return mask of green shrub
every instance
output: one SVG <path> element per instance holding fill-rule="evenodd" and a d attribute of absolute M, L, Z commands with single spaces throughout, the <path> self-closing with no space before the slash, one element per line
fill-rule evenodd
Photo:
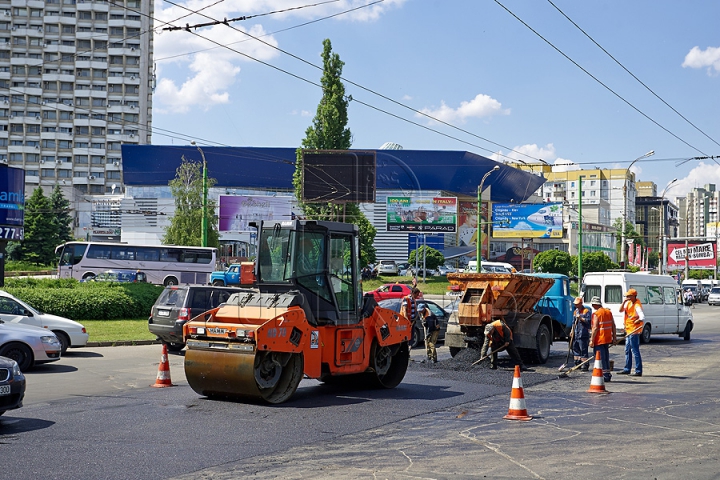
<path fill-rule="evenodd" d="M 105 320 L 145 317 L 149 315 L 152 306 L 162 291 L 163 287 L 147 284 L 100 282 L 81 283 L 74 280 L 30 279 L 23 279 L 16 282 L 8 282 L 5 290 L 41 311 L 76 320 L 86 320 L 90 319 Z"/>

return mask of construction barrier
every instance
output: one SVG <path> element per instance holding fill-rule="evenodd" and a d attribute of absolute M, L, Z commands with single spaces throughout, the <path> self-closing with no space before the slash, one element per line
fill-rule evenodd
<path fill-rule="evenodd" d="M 508 414 L 503 417 L 504 419 L 528 421 L 534 417 L 528 415 L 525 403 L 524 392 L 520 371 L 520 366 L 516 364 L 514 374 L 512 388 Z"/>

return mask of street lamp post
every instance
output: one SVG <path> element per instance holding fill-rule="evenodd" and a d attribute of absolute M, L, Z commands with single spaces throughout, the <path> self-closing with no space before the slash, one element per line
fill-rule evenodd
<path fill-rule="evenodd" d="M 582 269 L 582 257 L 583 247 L 582 243 L 583 237 L 583 228 L 582 205 L 582 181 L 585 175 L 578 175 L 578 195 L 579 199 L 578 218 L 578 291 L 579 287 L 582 283 L 583 270 Z"/>
<path fill-rule="evenodd" d="M 654 149 L 633 160 L 626 170 L 623 180 L 623 210 L 621 230 L 621 263 L 623 266 L 626 262 L 626 239 L 625 234 L 627 219 L 627 178 L 630 170 L 637 161 L 654 155 Z"/>
<path fill-rule="evenodd" d="M 203 192 L 202 205 L 201 234 L 201 247 L 208 247 L 208 209 L 207 164 L 204 153 L 200 147 L 196 145 L 196 141 L 191 141 L 191 145 L 196 146 L 201 154 L 203 161 L 203 169 L 202 188 Z"/>
<path fill-rule="evenodd" d="M 490 176 L 493 172 L 497 171 L 501 168 L 496 165 L 488 172 L 483 176 L 479 185 L 478 190 L 477 218 L 476 253 L 477 257 L 476 264 L 476 273 L 481 273 L 481 250 L 482 246 L 481 237 L 482 227 L 481 229 L 482 221 L 482 192 L 484 183 L 488 176 Z"/>
<path fill-rule="evenodd" d="M 664 201 L 666 192 L 679 180 L 676 178 L 669 182 L 663 191 L 661 196 L 660 209 L 660 224 L 661 252 L 660 267 L 659 274 L 666 274 L 666 256 L 667 242 L 665 236 L 665 208 Z"/>

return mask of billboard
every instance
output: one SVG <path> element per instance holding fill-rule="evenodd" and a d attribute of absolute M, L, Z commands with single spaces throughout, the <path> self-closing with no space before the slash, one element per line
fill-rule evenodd
<path fill-rule="evenodd" d="M 24 220 L 25 198 L 24 192 L 25 178 L 25 171 L 22 169 L 0 165 L 0 240 L 22 240 L 24 237 Z"/>
<path fill-rule="evenodd" d="M 402 232 L 406 231 L 425 232 L 456 232 L 457 214 L 457 197 L 387 197 L 387 231 Z"/>
<path fill-rule="evenodd" d="M 707 242 L 703 243 L 689 242 L 687 250 L 688 252 L 688 266 L 692 269 L 715 269 L 715 242 Z M 685 265 L 686 248 L 684 243 L 667 243 L 667 250 L 668 254 L 667 265 L 668 270 L 684 269 Z"/>
<path fill-rule="evenodd" d="M 291 202 L 293 197 L 259 196 L 219 195 L 219 219 L 218 226 L 220 232 L 256 232 L 249 226 L 249 222 L 254 222 L 274 220 L 290 220 L 292 215 Z"/>
<path fill-rule="evenodd" d="M 335 151 L 321 150 L 309 150 L 303 152 L 302 187 L 302 200 L 307 203 L 375 203 L 376 171 L 376 152 L 368 151 L 342 150 Z"/>
<path fill-rule="evenodd" d="M 498 204 L 492 204 L 492 214 L 493 238 L 563 238 L 563 208 L 562 203 L 522 204 Z"/>

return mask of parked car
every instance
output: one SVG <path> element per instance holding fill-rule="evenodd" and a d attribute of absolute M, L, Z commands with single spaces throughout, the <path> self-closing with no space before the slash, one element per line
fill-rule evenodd
<path fill-rule="evenodd" d="M 450 313 L 435 302 L 423 299 L 418 301 L 418 309 L 422 309 L 423 305 L 427 305 L 428 309 L 438 318 L 438 322 L 440 326 L 440 331 L 438 340 L 444 340 Z M 423 327 L 420 321 L 417 321 L 409 344 L 411 349 L 423 343 L 425 336 Z M 385 300 L 378 303 L 380 307 L 386 308 L 399 313 L 402 303 L 402 298 L 391 299 Z"/>
<path fill-rule="evenodd" d="M 427 269 L 419 268 L 416 270 L 413 268 L 411 268 L 411 274 L 412 276 L 421 277 L 425 276 L 426 277 L 439 275 L 437 271 L 432 269 Z"/>
<path fill-rule="evenodd" d="M 379 275 L 398 275 L 398 268 L 396 262 L 392 260 L 380 260 L 377 266 L 377 270 Z"/>
<path fill-rule="evenodd" d="M 720 305 L 720 287 L 713 287 L 708 296 L 708 304 L 711 305 Z"/>
<path fill-rule="evenodd" d="M 93 277 L 88 278 L 88 281 L 120 282 L 123 283 L 147 283 L 147 277 L 146 273 L 139 270 L 107 270 Z"/>
<path fill-rule="evenodd" d="M 85 328 L 81 323 L 62 317 L 41 312 L 31 306 L 8 293 L 0 290 L 0 319 L 8 323 L 29 325 L 42 328 L 53 332 L 61 344 L 63 354 L 70 348 L 86 347 L 89 336 Z"/>
<path fill-rule="evenodd" d="M 185 345 L 183 337 L 183 325 L 191 319 L 226 302 L 232 294 L 242 291 L 242 289 L 230 287 L 196 286 L 167 286 L 156 301 L 151 310 L 151 314 L 148 320 L 148 327 L 150 332 L 157 336 L 159 340 L 166 344 L 169 350 L 175 352 L 181 351 Z"/>
<path fill-rule="evenodd" d="M 399 284 L 386 284 L 376 289 L 369 292 L 374 298 L 377 303 L 383 300 L 395 298 L 401 298 L 411 294 L 411 287 L 404 284 Z"/>
<path fill-rule="evenodd" d="M 404 276 L 409 275 L 409 271 L 411 266 L 409 263 L 405 262 L 400 262 L 402 263 L 397 263 L 398 271 L 398 275 L 400 276 Z"/>
<path fill-rule="evenodd" d="M 17 362 L 9 358 L 4 357 L 0 357 L 0 415 L 2 415 L 8 410 L 21 408 L 26 388 L 26 381 L 25 377 L 21 371 Z"/>
<path fill-rule="evenodd" d="M 437 268 L 437 273 L 440 275 L 444 276 L 448 274 L 449 273 L 453 273 L 457 270 L 455 268 L 449 265 L 442 265 Z"/>
<path fill-rule="evenodd" d="M 61 344 L 57 337 L 52 332 L 42 328 L 14 323 L 6 323 L 0 319 L 0 356 L 9 358 L 17 363 L 21 371 L 25 372 L 38 364 L 58 361 L 61 357 Z"/>

